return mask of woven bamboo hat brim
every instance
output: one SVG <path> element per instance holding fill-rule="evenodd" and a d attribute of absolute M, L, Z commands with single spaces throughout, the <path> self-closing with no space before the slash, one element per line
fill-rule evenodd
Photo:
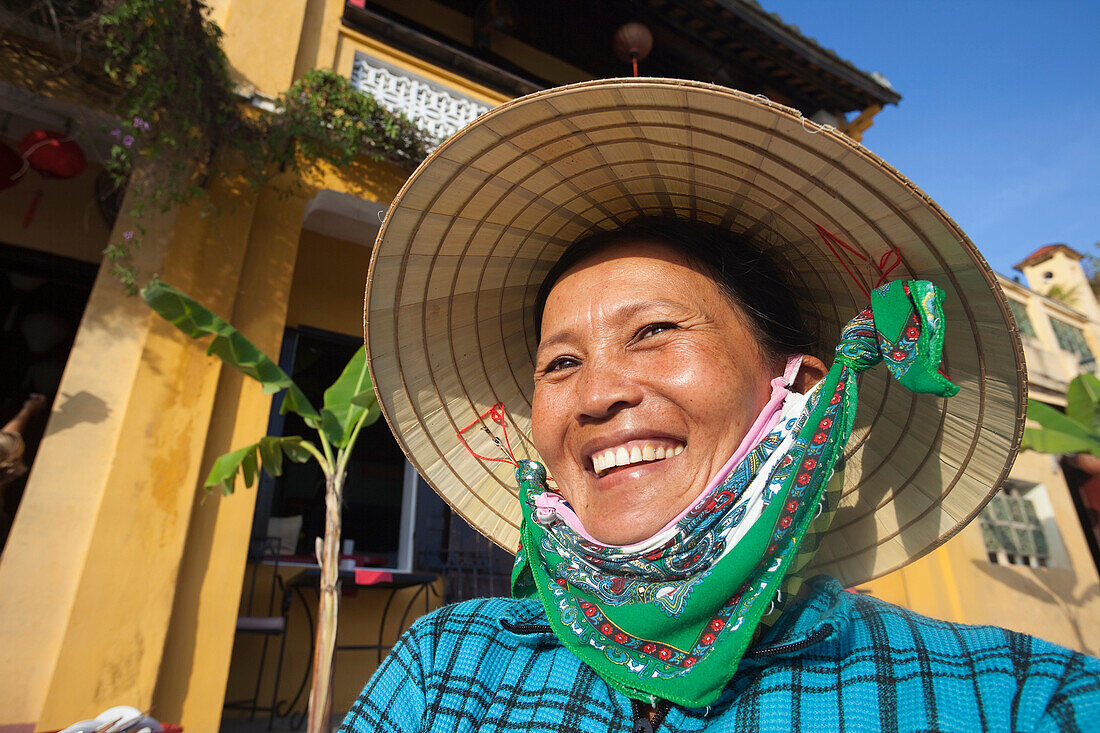
<path fill-rule="evenodd" d="M 532 305 L 543 278 L 568 244 L 595 228 L 614 228 L 641 214 L 675 215 L 713 222 L 753 236 L 785 271 L 807 314 L 820 324 L 822 344 L 835 345 L 842 326 L 869 302 L 862 288 L 873 288 L 895 249 L 901 261 L 887 277 L 931 280 L 946 292 L 945 368 L 961 392 L 950 400 L 912 393 L 892 382 L 881 366 L 861 375 L 857 423 L 847 448 L 843 498 L 813 565 L 851 585 L 882 575 L 938 547 L 972 519 L 1007 475 L 1022 434 L 1026 400 L 1026 378 L 1021 346 L 997 278 L 962 231 L 934 202 L 887 164 L 844 135 L 805 120 L 794 110 L 733 90 L 678 79 L 601 80 L 547 90 L 501 105 L 448 139 L 410 177 L 390 207 L 379 235 L 369 271 L 365 318 L 370 370 L 387 420 L 413 465 L 461 517 L 500 546 L 514 553 L 519 543 L 520 508 L 514 470 L 504 459 L 507 442 L 518 458 L 537 457 L 529 441 L 535 335 Z M 494 404 L 504 405 L 503 425 L 489 412 Z"/>

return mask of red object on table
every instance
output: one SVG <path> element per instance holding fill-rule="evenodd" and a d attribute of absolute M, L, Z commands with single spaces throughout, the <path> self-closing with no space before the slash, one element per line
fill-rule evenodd
<path fill-rule="evenodd" d="M 356 585 L 372 585 L 380 583 L 388 583 L 393 581 L 393 572 L 364 569 L 356 569 L 355 574 L 355 581 Z"/>

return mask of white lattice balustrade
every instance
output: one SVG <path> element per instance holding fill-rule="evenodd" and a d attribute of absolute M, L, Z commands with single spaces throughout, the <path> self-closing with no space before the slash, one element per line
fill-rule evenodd
<path fill-rule="evenodd" d="M 490 106 L 451 93 L 441 87 L 422 79 L 401 75 L 387 68 L 372 63 L 370 58 L 360 54 L 355 59 L 351 80 L 359 90 L 368 93 L 389 110 L 403 113 L 425 133 L 440 142 L 480 115 L 489 110 Z"/>

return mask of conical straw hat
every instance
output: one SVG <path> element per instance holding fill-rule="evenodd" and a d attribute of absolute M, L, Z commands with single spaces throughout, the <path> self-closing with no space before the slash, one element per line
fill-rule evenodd
<path fill-rule="evenodd" d="M 834 345 L 843 325 L 869 302 L 866 292 L 885 278 L 928 279 L 946 291 L 945 368 L 961 392 L 951 399 L 913 394 L 890 380 L 882 367 L 861 376 L 857 422 L 847 449 L 843 497 L 813 565 L 853 585 L 889 572 L 941 545 L 972 519 L 1007 475 L 1023 431 L 1027 381 L 1019 338 L 995 275 L 963 232 L 932 200 L 879 158 L 837 131 L 811 123 L 794 110 L 734 90 L 676 79 L 597 80 L 539 92 L 495 108 L 446 141 L 413 173 L 388 210 L 371 262 L 365 308 L 368 361 L 386 419 L 416 469 L 469 524 L 512 553 L 519 544 L 520 510 L 513 467 L 503 460 L 508 445 L 517 458 L 537 457 L 529 441 L 533 362 L 537 345 L 532 304 L 544 276 L 569 243 L 594 228 L 613 228 L 641 214 L 674 215 L 708 221 L 751 235 L 785 271 L 807 314 L 818 323 L 822 344 Z"/>

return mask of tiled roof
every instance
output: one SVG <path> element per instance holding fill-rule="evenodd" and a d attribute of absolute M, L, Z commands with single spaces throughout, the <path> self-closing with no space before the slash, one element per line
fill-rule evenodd
<path fill-rule="evenodd" d="M 878 72 L 866 72 L 840 56 L 833 50 L 822 46 L 815 38 L 805 35 L 798 26 L 784 22 L 777 13 L 766 11 L 757 0 L 718 0 L 718 3 L 731 9 L 735 5 L 747 6 L 749 9 L 768 21 L 778 29 L 794 36 L 794 40 L 803 42 L 813 50 L 819 52 L 835 63 L 839 64 L 860 77 L 868 85 L 878 88 L 887 102 L 897 103 L 900 99 L 900 95 L 886 77 Z"/>
<path fill-rule="evenodd" d="M 1014 265 L 1014 269 L 1021 270 L 1023 267 L 1038 264 L 1053 256 L 1057 251 L 1061 250 L 1071 257 L 1077 260 L 1083 259 L 1083 255 L 1062 242 L 1043 246 L 1036 250 L 1019 263 Z"/>

